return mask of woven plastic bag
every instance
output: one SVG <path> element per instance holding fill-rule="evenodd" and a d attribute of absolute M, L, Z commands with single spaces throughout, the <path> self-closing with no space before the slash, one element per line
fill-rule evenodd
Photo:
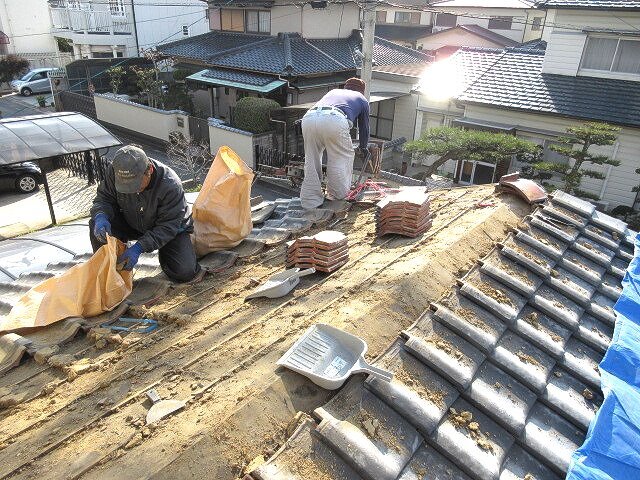
<path fill-rule="evenodd" d="M 201 190 L 193 206 L 194 232 L 192 238 L 197 256 L 202 256 L 211 252 L 235 247 L 249 234 L 253 227 L 251 217 L 250 194 L 252 181 L 254 176 L 252 171 L 232 149 L 226 146 L 221 146 L 218 151 L 207 175 Z"/>
<path fill-rule="evenodd" d="M 50 278 L 35 286 L 23 295 L 7 316 L 0 323 L 0 333 L 21 329 L 46 326 L 69 317 L 92 317 L 114 309 L 132 292 L 133 271 L 117 271 L 116 266 L 117 257 L 126 249 L 124 244 L 114 237 L 107 236 L 107 244 L 98 249 L 89 260 L 73 267 L 60 276 Z"/>

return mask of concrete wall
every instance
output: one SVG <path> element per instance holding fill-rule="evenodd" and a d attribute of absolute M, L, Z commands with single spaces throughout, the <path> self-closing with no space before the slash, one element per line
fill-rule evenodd
<path fill-rule="evenodd" d="M 306 38 L 342 38 L 350 36 L 352 31 L 359 28 L 359 7 L 353 3 L 341 4 L 333 4 L 329 3 L 326 9 L 313 10 L 309 4 L 299 7 L 290 5 L 280 6 L 276 4 L 271 10 L 271 35 L 276 35 L 281 32 L 297 32 Z"/>
<path fill-rule="evenodd" d="M 11 39 L 8 48 L 8 53 L 44 53 L 57 52 L 56 42 L 51 32 L 51 24 L 47 0 L 0 0 L 0 29 Z"/>
<path fill-rule="evenodd" d="M 395 99 L 394 122 L 392 134 L 392 139 L 403 137 L 405 137 L 408 141 L 413 139 L 415 129 L 416 115 L 415 116 L 418 97 L 417 93 L 404 96 Z"/>
<path fill-rule="evenodd" d="M 125 100 L 119 99 L 107 94 L 95 94 L 94 98 L 98 120 L 151 137 L 164 141 L 168 141 L 170 132 L 177 131 L 182 133 L 185 137 L 189 138 L 189 125 L 187 113 L 178 110 L 166 111 L 141 105 Z M 181 120 L 182 127 L 178 125 Z"/>
<path fill-rule="evenodd" d="M 230 146 L 250 168 L 255 168 L 254 147 L 254 137 L 252 133 L 237 129 L 223 124 L 216 119 L 209 118 L 209 131 L 211 152 L 214 156 L 221 146 Z"/>
<path fill-rule="evenodd" d="M 155 0 L 151 3 L 147 0 L 134 0 L 138 39 L 141 48 L 149 48 L 161 42 L 165 43 L 203 34 L 209 31 L 208 19 L 205 17 L 207 6 L 206 2 L 199 0 L 182 0 L 178 3 L 174 0 Z M 182 26 L 189 26 L 189 35 L 183 35 Z"/>
<path fill-rule="evenodd" d="M 580 71 L 580 64 L 588 34 L 575 28 L 565 28 L 554 26 L 547 26 L 543 38 L 549 42 L 546 52 L 543 71 L 547 73 L 570 75 L 574 76 L 578 74 L 603 77 L 638 80 L 638 75 L 634 75 L 606 72 L 590 72 Z M 604 29 L 628 31 L 640 29 L 640 12 L 629 12 L 619 11 L 614 13 L 603 11 L 569 10 L 557 10 L 549 12 L 548 23 L 555 25 L 565 25 L 578 26 L 585 29 Z"/>

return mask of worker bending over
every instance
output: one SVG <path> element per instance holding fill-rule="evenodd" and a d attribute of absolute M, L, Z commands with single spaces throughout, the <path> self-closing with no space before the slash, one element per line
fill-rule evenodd
<path fill-rule="evenodd" d="M 186 201 L 181 181 L 175 172 L 167 166 L 149 158 L 141 148 L 131 145 L 120 148 L 116 153 L 112 163 L 107 169 L 105 177 L 99 186 L 91 210 L 90 239 L 94 252 L 105 243 L 107 234 L 114 236 L 124 242 L 136 240 L 116 261 L 125 270 L 133 269 L 142 253 L 159 250 L 159 262 L 164 273 L 173 281 L 186 282 L 202 278 L 204 273 L 197 261 L 190 235 L 193 231 L 191 210 Z"/>
<path fill-rule="evenodd" d="M 354 153 L 350 130 L 357 121 L 359 129 L 359 149 L 366 150 L 369 139 L 369 104 L 365 96 L 365 82 L 357 78 L 351 78 L 346 81 L 344 88 L 331 90 L 306 113 L 302 120 L 302 129 L 305 154 L 304 177 L 300 195 L 303 208 L 309 209 L 319 207 L 324 201 L 322 189 L 322 165 L 323 151 L 327 151 L 327 165 L 326 198 L 330 200 L 343 200 L 351 189 Z"/>

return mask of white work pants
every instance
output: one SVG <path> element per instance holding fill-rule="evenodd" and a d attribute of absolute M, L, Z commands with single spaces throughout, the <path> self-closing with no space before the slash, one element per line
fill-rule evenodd
<path fill-rule="evenodd" d="M 324 201 L 321 183 L 322 179 L 322 162 L 323 152 L 327 150 L 327 181 L 326 190 L 327 198 L 331 200 L 343 200 L 350 190 L 352 178 L 354 155 L 349 122 L 345 116 L 334 110 L 313 110 L 304 115 L 302 122 L 305 155 L 304 176 L 300 194 L 302 207 L 307 209 L 319 207 Z"/>

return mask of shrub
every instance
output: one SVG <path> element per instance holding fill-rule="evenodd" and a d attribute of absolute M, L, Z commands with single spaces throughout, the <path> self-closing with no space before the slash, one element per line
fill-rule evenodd
<path fill-rule="evenodd" d="M 27 71 L 29 67 L 29 62 L 24 58 L 14 55 L 7 55 L 6 57 L 0 60 L 0 83 L 9 82 Z"/>
<path fill-rule="evenodd" d="M 239 129 L 254 133 L 263 133 L 273 129 L 269 119 L 271 111 L 281 107 L 275 100 L 255 97 L 245 97 L 238 101 L 235 107 L 232 126 Z"/>

